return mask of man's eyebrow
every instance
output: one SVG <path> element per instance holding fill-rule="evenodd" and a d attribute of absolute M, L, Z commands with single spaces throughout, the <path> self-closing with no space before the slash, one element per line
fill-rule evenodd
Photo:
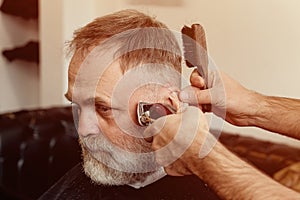
<path fill-rule="evenodd" d="M 110 105 L 110 102 L 105 100 L 104 98 L 98 97 L 91 97 L 89 98 L 85 100 L 84 99 L 84 104 L 90 104 L 94 103 L 95 104 Z"/>
<path fill-rule="evenodd" d="M 84 103 L 89 104 L 93 103 L 97 104 L 95 103 L 99 104 L 110 105 L 110 102 L 105 100 L 103 99 L 105 98 L 97 97 L 93 97 L 89 98 L 85 100 L 84 99 Z M 71 97 L 70 92 L 69 94 L 68 92 L 64 94 L 65 98 L 69 101 L 72 102 L 72 95 Z"/>
<path fill-rule="evenodd" d="M 110 105 L 111 104 L 107 101 L 103 99 L 105 98 L 98 97 L 95 97 L 94 100 L 95 103 L 100 104 Z"/>

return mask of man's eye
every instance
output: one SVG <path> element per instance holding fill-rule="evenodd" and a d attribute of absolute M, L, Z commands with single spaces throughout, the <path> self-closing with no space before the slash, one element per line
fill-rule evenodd
<path fill-rule="evenodd" d="M 97 105 L 95 106 L 97 111 L 97 112 L 103 115 L 109 115 L 110 114 L 112 109 L 110 107 L 102 105 Z"/>

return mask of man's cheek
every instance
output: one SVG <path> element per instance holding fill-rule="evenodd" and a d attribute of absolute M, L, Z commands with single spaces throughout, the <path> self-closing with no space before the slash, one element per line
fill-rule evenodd
<path fill-rule="evenodd" d="M 115 125 L 123 131 L 124 131 L 130 135 L 134 132 L 138 125 L 137 119 L 137 115 L 136 106 L 135 108 L 131 108 L 122 110 L 117 110 L 113 111 L 113 117 Z"/>

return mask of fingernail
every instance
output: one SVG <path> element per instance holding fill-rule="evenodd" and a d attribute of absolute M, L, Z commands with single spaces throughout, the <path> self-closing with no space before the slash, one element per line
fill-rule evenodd
<path fill-rule="evenodd" d="M 179 98 L 182 100 L 188 100 L 189 98 L 189 94 L 185 91 L 181 91 L 179 95 Z"/>

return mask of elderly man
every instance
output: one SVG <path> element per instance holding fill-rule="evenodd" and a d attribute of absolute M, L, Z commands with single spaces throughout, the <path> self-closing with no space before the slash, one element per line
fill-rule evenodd
<path fill-rule="evenodd" d="M 145 127 L 141 126 L 137 114 L 138 105 L 142 103 L 157 105 L 161 115 L 180 112 L 186 108 L 184 104 L 180 102 L 177 94 L 180 89 L 181 81 L 181 57 L 179 47 L 174 36 L 164 24 L 142 13 L 132 10 L 123 10 L 97 19 L 75 32 L 74 38 L 69 45 L 74 52 L 69 66 L 67 99 L 72 101 L 74 116 L 79 136 L 79 140 L 82 148 L 83 166 L 78 165 L 68 173 L 55 185 L 40 198 L 43 199 L 193 199 L 219 199 L 197 176 L 174 177 L 166 176 L 163 167 L 156 162 L 155 152 L 151 149 L 151 144 L 144 139 L 152 135 L 144 136 Z"/>

